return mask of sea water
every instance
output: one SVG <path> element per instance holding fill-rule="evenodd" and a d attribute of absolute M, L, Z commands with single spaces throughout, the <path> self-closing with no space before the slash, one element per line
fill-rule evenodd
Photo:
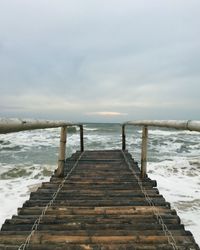
<path fill-rule="evenodd" d="M 149 128 L 148 153 L 148 174 L 151 179 L 157 180 L 158 186 L 160 192 L 177 212 L 186 228 L 192 232 L 196 241 L 200 246 L 200 144 L 200 133 L 195 132 Z M 58 155 L 60 128 L 51 129 L 27 131 L 0 135 L 0 198 L 1 202 L 0 211 L 0 225 L 4 222 L 6 218 L 10 218 L 13 214 L 17 214 L 17 208 L 21 206 L 29 197 L 30 192 L 38 187 L 43 182 L 49 180 L 56 167 Z M 84 141 L 86 150 L 121 149 L 121 128 L 119 124 L 86 124 L 84 127 Z M 140 163 L 141 141 L 141 128 L 132 126 L 126 127 L 126 140 L 127 148 L 136 161 Z M 79 132 L 77 128 L 77 132 L 68 132 L 67 145 L 67 157 L 79 149 Z"/>

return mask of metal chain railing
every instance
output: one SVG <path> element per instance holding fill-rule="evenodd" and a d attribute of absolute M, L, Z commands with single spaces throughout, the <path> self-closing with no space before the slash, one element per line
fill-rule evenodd
<path fill-rule="evenodd" d="M 141 190 L 144 195 L 146 200 L 148 203 L 152 208 L 154 214 L 158 222 L 161 226 L 164 233 L 168 240 L 168 242 L 172 247 L 174 250 L 178 250 L 178 247 L 174 238 L 172 234 L 167 227 L 163 220 L 163 219 L 151 198 L 149 196 L 145 188 L 143 187 L 142 182 L 133 169 L 125 154 L 123 150 L 122 151 L 122 152 L 124 159 L 130 170 L 133 174 L 136 179 Z"/>
<path fill-rule="evenodd" d="M 38 227 L 40 223 L 45 215 L 47 211 L 53 204 L 56 198 L 60 191 L 63 187 L 66 181 L 69 177 L 75 168 L 77 167 L 78 163 L 82 157 L 84 153 L 85 152 L 82 152 L 79 157 L 76 161 L 72 168 L 70 170 L 60 184 L 57 189 L 52 196 L 52 198 L 44 208 L 42 211 L 41 215 L 36 219 L 31 229 L 31 231 L 30 233 L 23 244 L 17 249 L 20 250 L 25 250 L 29 245 L 32 237 L 38 229 Z"/>

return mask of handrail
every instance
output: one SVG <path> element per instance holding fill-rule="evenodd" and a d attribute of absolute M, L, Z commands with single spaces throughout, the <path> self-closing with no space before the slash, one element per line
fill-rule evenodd
<path fill-rule="evenodd" d="M 195 131 L 200 132 L 200 121 L 184 120 L 138 120 L 134 121 L 129 121 L 122 124 L 122 150 L 126 150 L 126 137 L 125 128 L 127 125 L 138 126 L 143 126 L 142 136 L 141 157 L 141 178 L 145 178 L 147 175 L 147 154 L 148 134 L 148 126 L 156 127 L 171 128 L 175 129 L 184 130 Z"/>
<path fill-rule="evenodd" d="M 10 119 L 0 119 L 0 134 L 23 131 L 28 130 L 40 129 L 53 128 L 61 127 L 60 142 L 59 154 L 58 163 L 58 167 L 56 171 L 56 176 L 60 176 L 60 177 L 64 175 L 64 169 L 66 150 L 67 131 L 67 127 L 72 126 L 79 126 L 80 130 L 80 151 L 83 152 L 84 150 L 83 124 L 67 122 L 59 121 L 52 121 L 32 120 Z M 122 124 L 122 150 L 126 150 L 126 136 L 125 127 L 129 125 L 138 126 L 143 126 L 142 139 L 141 165 L 141 177 L 144 178 L 146 177 L 147 161 L 147 155 L 148 133 L 148 126 L 170 128 L 200 132 L 200 121 L 184 120 L 137 120 L 135 121 L 129 121 Z"/>
<path fill-rule="evenodd" d="M 72 126 L 78 126 L 80 129 L 80 151 L 82 152 L 84 151 L 83 130 L 83 126 L 82 124 L 67 122 L 60 121 L 36 120 L 31 120 L 11 119 L 0 119 L 0 134 L 3 134 L 22 131 L 39 129 L 56 128 L 61 127 L 60 142 L 59 152 L 58 163 L 58 167 L 56 171 L 56 176 L 61 177 L 64 175 L 64 169 L 66 150 L 67 131 L 67 127 Z"/>
<path fill-rule="evenodd" d="M 57 121 L 39 120 L 31 120 L 13 119 L 0 119 L 0 134 L 23 131 L 27 130 L 44 129 L 49 128 L 53 128 L 65 126 L 74 126 L 77 125 L 70 122 Z"/>
<path fill-rule="evenodd" d="M 200 132 L 200 121 L 184 120 L 138 120 L 134 121 L 129 121 L 122 124 L 125 125 L 131 125 L 144 126 L 148 126 L 161 127 L 178 129 L 185 130 L 196 131 Z"/>

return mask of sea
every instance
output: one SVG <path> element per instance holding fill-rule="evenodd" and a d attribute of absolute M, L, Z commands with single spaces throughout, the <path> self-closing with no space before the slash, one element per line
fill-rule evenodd
<path fill-rule="evenodd" d="M 191 231 L 197 243 L 200 245 L 200 133 L 196 132 L 169 129 L 149 128 L 148 153 L 148 160 L 147 171 L 150 178 L 157 181 L 158 188 L 167 201 L 171 203 L 172 208 L 176 209 L 186 229 Z M 41 183 L 49 180 L 57 165 L 60 132 L 60 128 L 26 131 L 16 133 L 0 134 L 0 198 L 1 202 L 0 209 L 0 224 L 2 225 L 6 219 L 17 213 L 17 208 L 21 206 L 29 197 L 31 191 L 36 190 Z M 91 123 L 84 125 L 84 140 L 85 150 L 121 149 L 122 142 L 121 135 L 121 124 L 99 124 Z M 132 154 L 133 158 L 140 164 L 141 150 L 141 127 L 131 126 L 126 126 L 126 143 L 128 151 Z M 73 153 L 80 148 L 79 131 L 77 127 L 69 130 L 67 138 L 67 150 L 66 157 L 68 157 Z"/>

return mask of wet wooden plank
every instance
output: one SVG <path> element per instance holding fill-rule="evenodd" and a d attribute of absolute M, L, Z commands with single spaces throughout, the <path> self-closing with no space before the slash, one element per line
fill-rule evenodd
<path fill-rule="evenodd" d="M 124 159 L 122 152 L 119 150 L 107 150 L 103 151 L 86 151 L 77 166 L 63 186 L 60 192 L 57 196 L 52 206 L 47 210 L 38 227 L 37 233 L 31 239 L 29 249 L 47 250 L 56 249 L 95 249 L 110 250 L 145 249 L 149 250 L 158 249 L 172 249 L 155 214 L 155 210 L 147 201 L 135 177 L 130 170 Z M 0 249 L 18 249 L 19 245 L 25 242 L 35 221 L 42 212 L 47 203 L 51 200 L 53 195 L 56 191 L 63 179 L 52 176 L 49 182 L 44 183 L 36 192 L 32 192 L 29 200 L 24 203 L 23 207 L 18 209 L 18 214 L 5 221 L 0 233 Z M 156 210 L 162 217 L 163 221 L 172 234 L 177 244 L 177 249 L 199 249 L 195 242 L 193 237 L 190 232 L 186 231 L 175 211 L 170 208 L 170 204 L 165 200 L 156 187 L 156 181 L 146 178 L 141 182 L 147 194 L 154 203 Z M 65 175 L 72 168 L 81 152 L 76 152 L 66 161 L 65 170 Z M 137 164 L 125 150 L 126 157 L 127 157 L 135 174 L 139 177 L 140 171 Z"/>

